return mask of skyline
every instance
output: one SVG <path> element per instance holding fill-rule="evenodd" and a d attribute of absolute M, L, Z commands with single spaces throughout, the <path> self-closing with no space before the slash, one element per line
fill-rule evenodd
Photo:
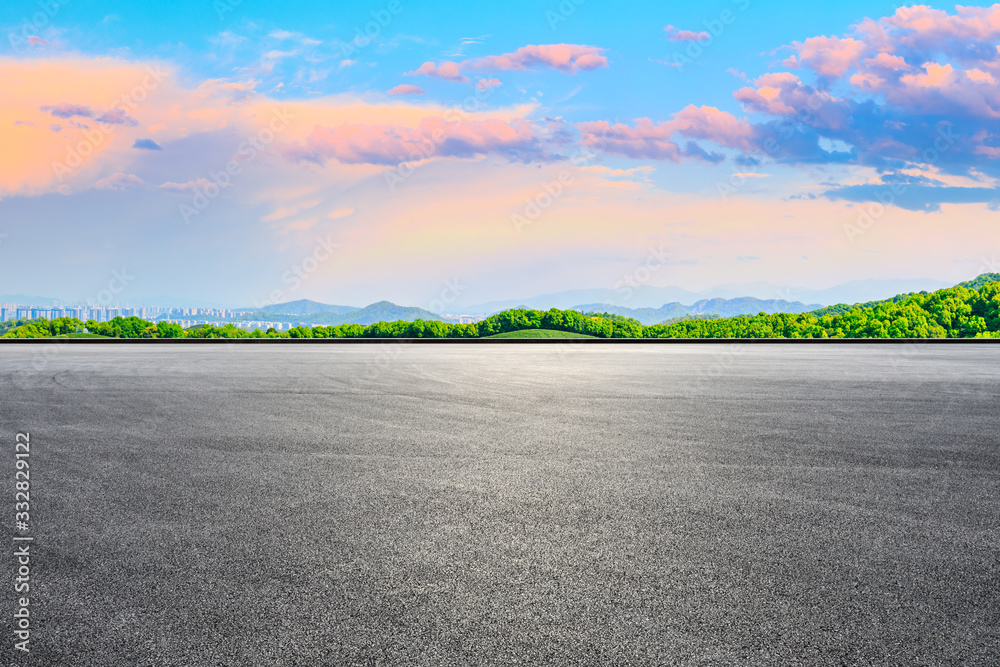
<path fill-rule="evenodd" d="M 611 289 L 633 283 L 701 291 L 716 285 L 760 282 L 816 289 L 856 280 L 924 278 L 956 283 L 996 269 L 1000 129 L 1000 7 L 845 2 L 829 8 L 729 0 L 690 7 L 649 8 L 640 3 L 511 3 L 472 10 L 456 3 L 366 2 L 332 13 L 309 1 L 289 13 L 246 0 L 173 3 L 171 11 L 110 3 L 13 3 L 0 10 L 0 82 L 6 100 L 0 108 L 0 291 L 85 301 L 106 288 L 116 272 L 130 275 L 122 302 L 162 297 L 235 304 L 297 300 L 360 304 L 383 300 L 425 307 L 450 283 L 464 285 L 459 302 L 480 303 L 572 289 Z"/>

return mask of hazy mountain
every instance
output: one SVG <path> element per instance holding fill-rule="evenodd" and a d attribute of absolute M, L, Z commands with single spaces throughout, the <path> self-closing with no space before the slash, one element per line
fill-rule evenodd
<path fill-rule="evenodd" d="M 299 300 L 270 305 L 260 308 L 258 312 L 267 313 L 272 313 L 278 315 L 310 315 L 318 313 L 325 313 L 346 314 L 360 309 L 355 306 L 347 306 L 326 304 L 306 299 Z"/>
<path fill-rule="evenodd" d="M 682 317 L 686 315 L 718 315 L 724 317 L 740 315 L 751 315 L 763 312 L 770 314 L 781 312 L 796 313 L 807 312 L 821 307 L 817 304 L 808 305 L 801 303 L 777 299 L 765 300 L 749 297 L 743 297 L 734 299 L 703 299 L 689 306 L 676 302 L 666 304 L 659 308 L 632 308 L 596 303 L 576 306 L 572 309 L 584 312 L 608 312 L 636 319 L 645 325 L 657 324 L 667 320 Z"/>
<path fill-rule="evenodd" d="M 333 326 L 343 324 L 354 324 L 369 325 L 381 321 L 391 322 L 399 320 L 412 321 L 418 319 L 444 321 L 441 317 L 434 313 L 420 308 L 400 306 L 387 301 L 381 301 L 345 314 L 329 313 L 322 313 L 310 315 L 307 319 L 311 324 Z"/>
<path fill-rule="evenodd" d="M 508 309 L 522 307 L 533 309 L 547 310 L 551 308 L 568 309 L 575 308 L 576 304 L 587 303 L 610 304 L 634 308 L 649 307 L 655 308 L 672 301 L 695 301 L 703 295 L 675 287 L 655 287 L 646 285 L 635 288 L 609 289 L 576 289 L 524 298 L 489 302 L 454 309 L 459 312 L 474 314 L 499 312 Z"/>
<path fill-rule="evenodd" d="M 925 291 L 929 292 L 954 286 L 952 283 L 931 279 L 886 279 L 882 280 L 861 280 L 848 282 L 831 288 L 817 290 L 801 289 L 791 289 L 784 297 L 826 305 L 840 303 L 849 303 L 870 301 L 890 298 L 898 294 Z"/>
<path fill-rule="evenodd" d="M 0 303 L 14 303 L 32 306 L 46 306 L 61 305 L 68 302 L 57 299 L 46 297 L 39 297 L 21 294 L 4 294 L 0 296 Z"/>
<path fill-rule="evenodd" d="M 694 303 L 700 300 L 723 299 L 729 300 L 748 297 L 766 301 L 773 300 L 824 305 L 845 302 L 861 302 L 888 298 L 900 293 L 919 291 L 931 291 L 952 285 L 937 279 L 908 279 L 858 280 L 822 289 L 813 289 L 781 286 L 765 282 L 720 285 L 698 292 L 692 292 L 675 286 L 659 287 L 648 285 L 615 289 L 594 289 L 572 290 L 501 301 L 494 301 L 457 308 L 456 312 L 473 314 L 492 313 L 511 308 L 522 307 L 544 310 L 555 307 L 560 309 L 575 308 L 579 304 L 605 304 L 634 309 L 647 308 L 658 309 L 670 303 Z M 604 307 L 602 311 L 613 312 Z"/>

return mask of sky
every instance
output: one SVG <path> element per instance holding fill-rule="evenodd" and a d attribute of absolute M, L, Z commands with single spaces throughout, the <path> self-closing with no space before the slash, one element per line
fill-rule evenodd
<path fill-rule="evenodd" d="M 813 3 L 742 0 L 671 3 L 583 0 L 488 3 L 400 0 L 277 3 L 254 0 L 185 0 L 168 3 L 4 1 L 0 12 L 0 176 L 0 291 L 84 301 L 113 292 L 116 303 L 165 298 L 242 306 L 302 299 L 360 306 L 380 299 L 436 309 L 573 289 L 652 285 L 699 291 L 718 285 L 763 282 L 777 286 L 773 299 L 855 280 L 921 278 L 957 282 L 1000 267 L 1000 85 L 1000 6 L 866 2 Z"/>

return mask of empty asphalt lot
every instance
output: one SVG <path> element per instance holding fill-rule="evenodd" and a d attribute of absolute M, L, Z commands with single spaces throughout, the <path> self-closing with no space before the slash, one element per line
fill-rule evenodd
<path fill-rule="evenodd" d="M 229 345 L 0 346 L 0 438 L 6 486 L 2 580 L 14 580 L 14 434 L 27 431 L 31 440 L 31 655 L 14 653 L 11 616 L 17 596 L 9 583 L 3 586 L 3 647 L 15 665 L 643 664 L 725 665 L 996 664 L 1000 659 L 1000 346 L 870 345 Z"/>

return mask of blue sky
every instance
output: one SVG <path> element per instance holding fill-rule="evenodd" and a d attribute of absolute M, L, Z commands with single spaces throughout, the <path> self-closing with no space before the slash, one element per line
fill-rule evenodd
<path fill-rule="evenodd" d="M 7 167 L 0 175 L 0 290 L 85 299 L 124 266 L 137 275 L 122 300 L 165 295 L 228 303 L 299 298 L 358 304 L 383 298 L 424 306 L 453 278 L 468 286 L 458 301 L 472 303 L 574 288 L 613 287 L 658 255 L 670 254 L 647 281 L 697 290 L 717 284 L 762 281 L 793 287 L 822 287 L 855 279 L 924 277 L 956 281 L 990 268 L 996 254 L 997 185 L 1000 7 L 846 2 L 820 4 L 719 0 L 698 3 L 514 2 L 477 5 L 455 2 L 264 3 L 251 0 L 189 0 L 162 5 L 74 0 L 65 4 L 12 2 L 0 7 L 0 85 L 7 90 L 0 125 Z M 54 261 L 46 272 L 32 270 L 42 255 Z M 259 149 L 239 149 L 256 136 Z"/>

